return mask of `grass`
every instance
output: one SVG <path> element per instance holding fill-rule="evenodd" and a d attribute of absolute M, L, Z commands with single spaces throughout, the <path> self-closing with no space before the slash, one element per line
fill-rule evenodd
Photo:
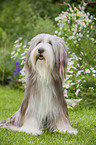
<path fill-rule="evenodd" d="M 33 136 L 30 134 L 23 133 L 5 129 L 0 128 L 0 145 L 96 145 L 96 110 L 95 106 L 91 107 L 86 106 L 85 108 L 84 103 L 83 101 L 81 106 L 77 106 L 71 110 L 70 108 L 69 110 L 69 114 L 72 125 L 72 126 L 78 130 L 78 134 L 76 135 L 67 133 L 63 134 L 51 132 L 46 132 L 39 136 Z M 0 86 L 0 120 L 7 118 L 10 116 L 19 109 L 20 106 L 23 98 L 24 93 L 22 91 L 18 90 L 16 90 Z"/>

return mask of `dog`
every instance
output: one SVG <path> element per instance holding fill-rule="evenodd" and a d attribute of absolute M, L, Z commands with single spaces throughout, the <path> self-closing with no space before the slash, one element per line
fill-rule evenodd
<path fill-rule="evenodd" d="M 71 133 L 77 134 L 77 130 L 73 128 L 71 126 L 68 114 L 67 105 L 63 94 L 63 90 L 62 83 L 67 71 L 67 64 L 68 54 L 67 49 L 62 39 L 54 35 L 44 34 L 40 34 L 36 36 L 31 40 L 31 44 L 28 50 L 25 64 L 26 78 L 27 78 L 25 92 L 23 100 L 20 109 L 12 116 L 11 117 L 0 122 L 0 126 L 3 127 L 18 131 L 22 131 L 27 133 L 31 133 L 34 135 L 39 135 L 44 131 L 42 130 L 47 129 L 56 132 L 54 131 L 64 132 L 64 134 L 67 130 L 70 134 Z"/>

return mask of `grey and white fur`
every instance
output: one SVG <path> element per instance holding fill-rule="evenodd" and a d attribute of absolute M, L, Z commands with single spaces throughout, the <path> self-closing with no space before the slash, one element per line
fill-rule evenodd
<path fill-rule="evenodd" d="M 27 133 L 31 133 L 34 135 L 41 134 L 44 129 L 46 128 L 53 131 L 66 132 L 77 134 L 77 130 L 71 127 L 71 126 L 68 114 L 67 106 L 63 93 L 62 82 L 67 70 L 67 63 L 68 53 L 65 45 L 62 39 L 54 35 L 44 34 L 39 34 L 31 40 L 31 44 L 28 51 L 26 59 L 25 68 L 27 81 L 26 82 L 25 94 L 20 108 L 14 115 L 7 119 L 2 121 L 0 121 L 0 126 L 2 127 L 9 128 L 13 130 L 22 131 Z"/>

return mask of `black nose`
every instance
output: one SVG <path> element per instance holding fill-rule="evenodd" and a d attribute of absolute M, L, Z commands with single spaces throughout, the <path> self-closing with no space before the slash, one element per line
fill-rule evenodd
<path fill-rule="evenodd" d="M 42 54 L 44 51 L 44 49 L 43 48 L 39 48 L 38 51 L 38 53 Z"/>

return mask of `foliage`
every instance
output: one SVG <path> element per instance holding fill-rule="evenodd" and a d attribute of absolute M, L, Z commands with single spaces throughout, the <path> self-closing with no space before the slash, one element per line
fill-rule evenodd
<path fill-rule="evenodd" d="M 21 42 L 23 41 L 22 38 L 21 36 L 19 39 L 14 42 L 13 51 L 11 53 L 11 59 L 15 61 L 15 64 L 17 60 L 18 61 L 20 62 L 20 74 L 17 79 L 17 84 L 15 84 L 15 86 L 12 84 L 14 84 L 14 82 L 13 80 L 11 87 L 12 85 L 15 87 L 17 88 L 18 87 L 22 89 L 24 88 L 26 80 L 25 79 L 25 75 L 24 66 L 26 57 L 27 51 L 29 47 L 30 42 L 25 44 L 26 43 Z"/>
<path fill-rule="evenodd" d="M 8 36 L 9 40 L 11 43 L 13 42 L 20 37 L 24 37 L 22 38 L 29 41 L 32 38 L 34 34 L 34 30 L 36 25 L 36 20 L 38 19 L 38 15 L 39 16 L 44 19 L 46 16 L 51 18 L 51 21 L 58 13 L 58 12 L 60 13 L 62 7 L 65 8 L 64 6 L 58 6 L 58 4 L 52 0 L 48 0 L 46 3 L 46 0 L 31 0 L 12 0 L 13 1 L 9 0 L 10 1 L 5 0 L 5 2 L 2 2 L 2 8 L 0 12 L 0 27 L 5 31 Z M 43 28 L 43 24 L 41 27 Z M 39 23 L 40 25 L 40 22 Z"/>
<path fill-rule="evenodd" d="M 13 62 L 11 62 L 10 56 L 11 58 L 10 54 L 11 52 L 6 50 L 6 47 L 4 51 L 4 49 L 0 50 L 0 84 L 4 84 L 2 85 L 7 84 L 10 82 L 12 73 L 14 67 Z"/>
<path fill-rule="evenodd" d="M 54 33 L 56 29 L 56 27 L 51 19 L 47 18 L 49 17 L 42 18 L 39 16 L 38 15 L 36 22 L 36 24 L 34 29 L 34 33 L 32 35 L 33 37 L 41 33 L 43 33 L 54 34 Z"/>
<path fill-rule="evenodd" d="M 19 37 L 21 36 L 27 39 L 31 39 L 29 38 L 33 36 L 32 35 L 34 29 L 33 29 L 35 25 L 36 15 L 33 10 L 31 6 L 31 2 L 30 4 L 29 1 L 25 1 L 25 0 L 24 1 L 20 0 L 21 1 L 15 0 L 11 1 L 8 2 L 4 3 L 3 4 L 3 8 L 1 12 L 0 25 L 5 31 L 8 35 L 11 42 L 15 40 Z M 7 21 L 7 26 L 6 23 L 6 19 Z M 31 33 L 28 33 L 29 32 Z"/>
<path fill-rule="evenodd" d="M 33 145 L 31 144 L 38 145 L 50 145 L 54 144 L 59 145 L 81 145 L 95 145 L 96 143 L 95 137 L 96 135 L 96 126 L 95 122 L 96 116 L 96 107 L 95 109 L 93 105 L 90 109 L 87 105 L 87 107 L 84 107 L 85 103 L 84 101 L 82 104 L 82 107 L 78 106 L 72 109 L 73 110 L 69 109 L 69 114 L 72 125 L 72 126 L 78 130 L 78 134 L 77 135 L 66 133 L 68 132 L 62 134 L 54 132 L 46 132 L 39 136 L 32 136 L 31 134 L 27 134 L 22 132 L 20 132 L 4 129 L 0 129 L 0 144 L 2 145 L 9 144 L 14 145 L 12 144 L 19 145 L 21 144 L 26 145 Z M 23 96 L 23 92 L 19 90 L 13 90 L 9 88 L 3 87 L 0 86 L 0 101 L 1 99 L 0 108 L 1 106 L 0 111 L 1 115 L 0 116 L 0 120 L 7 118 L 15 113 L 19 108 L 20 107 Z M 91 135 L 90 133 L 91 131 Z"/>
<path fill-rule="evenodd" d="M 4 47 L 4 43 L 7 42 L 7 35 L 5 31 L 0 27 L 0 40 L 1 44 L 0 42 L 0 47 Z"/>
<path fill-rule="evenodd" d="M 47 3 L 46 0 L 26 0 L 1 0 L 0 3 L 0 26 L 8 36 L 10 43 L 12 43 L 17 39 L 20 37 L 22 37 L 29 41 L 33 36 L 34 32 L 35 31 L 33 31 L 36 25 L 36 20 L 38 19 L 37 17 L 39 16 L 44 19 L 46 17 L 50 18 L 54 23 L 54 18 L 62 11 L 66 11 L 67 6 L 62 3 L 65 2 L 74 3 L 78 5 L 78 1 L 64 0 L 47 0 Z M 91 12 L 94 10 L 93 14 L 96 14 L 96 9 L 94 8 L 93 10 L 94 3 L 91 7 L 91 5 L 87 5 L 86 7 L 86 11 L 90 10 Z M 42 27 L 43 29 L 43 26 Z"/>
<path fill-rule="evenodd" d="M 93 91 L 96 87 L 95 85 L 96 77 L 96 72 L 95 67 L 96 61 L 95 57 L 96 51 L 95 44 L 96 46 L 95 35 L 96 34 L 94 22 L 95 18 L 88 13 L 86 13 L 85 14 L 84 9 L 86 5 L 84 2 L 83 5 L 79 5 L 77 9 L 74 5 L 72 6 L 69 5 L 69 10 L 68 8 L 67 12 L 63 12 L 56 18 L 55 19 L 57 22 L 58 27 L 58 31 L 55 31 L 55 33 L 65 41 L 67 46 L 68 46 L 69 55 L 69 59 L 68 74 L 64 83 L 65 92 L 65 96 L 68 97 L 68 96 L 71 97 L 81 96 L 84 86 L 89 86 L 88 89 L 93 89 Z M 89 77 L 91 80 L 90 86 L 87 84 Z"/>
<path fill-rule="evenodd" d="M 95 57 L 96 51 L 95 46 L 96 42 L 94 38 L 96 34 L 96 26 L 94 24 L 94 20 L 96 20 L 93 16 L 88 13 L 86 13 L 85 14 L 84 9 L 86 5 L 82 6 L 80 4 L 78 10 L 73 4 L 73 7 L 70 6 L 67 12 L 63 12 L 59 15 L 60 16 L 54 19 L 58 22 L 57 24 L 59 28 L 59 31 L 56 31 L 56 32 L 59 36 L 64 38 L 65 41 L 68 46 L 70 52 L 72 53 L 72 52 L 76 53 L 76 55 L 80 57 L 85 61 L 85 60 L 90 61 L 89 63 L 93 65 L 95 65 L 96 62 Z M 89 56 L 89 59 L 92 55 L 93 56 L 93 60 L 88 59 Z"/>

